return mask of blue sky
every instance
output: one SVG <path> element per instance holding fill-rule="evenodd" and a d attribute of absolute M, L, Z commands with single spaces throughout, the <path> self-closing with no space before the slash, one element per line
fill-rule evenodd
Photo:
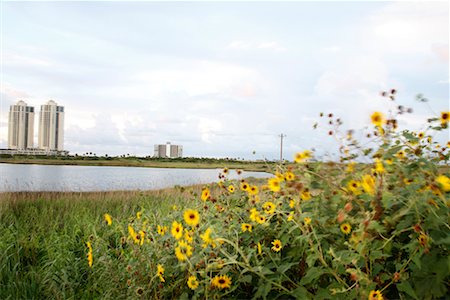
<path fill-rule="evenodd" d="M 392 88 L 399 89 L 398 103 L 414 108 L 414 115 L 403 115 L 399 121 L 401 126 L 421 130 L 426 118 L 449 108 L 449 4 L 444 2 L 141 2 L 11 2 L 2 2 L 2 99 L 0 121 L 0 147 L 7 146 L 7 121 L 9 105 L 21 99 L 36 107 L 51 99 L 66 107 L 65 148 L 73 153 L 122 154 L 152 155 L 154 144 L 170 142 L 183 145 L 185 156 L 240 157 L 254 159 L 279 157 L 279 133 L 286 134 L 284 151 L 288 159 L 298 150 L 316 148 L 318 155 L 336 154 L 337 144 L 327 136 L 327 125 L 313 131 L 312 126 L 318 119 L 319 112 L 333 112 L 344 120 L 344 128 L 357 129 L 361 134 L 370 123 L 369 116 L 375 109 L 387 113 L 392 104 L 379 97 L 379 91 Z M 430 107 L 416 103 L 413 97 L 422 92 L 430 101 Z M 448 131 L 436 137 L 444 142 L 448 141 Z"/>

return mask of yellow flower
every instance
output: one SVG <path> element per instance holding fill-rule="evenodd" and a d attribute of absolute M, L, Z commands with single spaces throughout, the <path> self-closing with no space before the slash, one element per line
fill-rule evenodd
<path fill-rule="evenodd" d="M 370 291 L 369 295 L 368 300 L 383 300 L 383 297 L 381 291 L 377 290 L 374 290 Z"/>
<path fill-rule="evenodd" d="M 311 192 L 310 194 L 309 190 L 306 189 L 300 193 L 302 194 L 300 195 L 302 200 L 305 201 L 307 201 L 311 199 Z"/>
<path fill-rule="evenodd" d="M 175 221 L 172 224 L 172 226 L 171 233 L 174 238 L 178 240 L 183 236 L 183 228 L 182 224 L 179 223 Z"/>
<path fill-rule="evenodd" d="M 262 207 L 264 210 L 266 214 L 273 214 L 275 212 L 276 206 L 275 204 L 269 201 L 267 202 L 265 202 L 262 206 Z"/>
<path fill-rule="evenodd" d="M 279 179 L 275 177 L 276 178 L 270 178 L 268 181 L 268 186 L 271 191 L 275 192 L 279 192 L 281 188 L 280 181 Z"/>
<path fill-rule="evenodd" d="M 189 231 L 185 230 L 184 238 L 187 242 L 192 243 L 193 241 L 193 237 L 194 233 L 193 231 Z"/>
<path fill-rule="evenodd" d="M 208 188 L 204 188 L 202 191 L 201 195 L 201 199 L 204 201 L 208 200 L 210 197 L 210 190 Z"/>
<path fill-rule="evenodd" d="M 347 165 L 346 172 L 349 173 L 350 173 L 354 171 L 354 167 L 356 164 L 356 162 L 351 162 Z"/>
<path fill-rule="evenodd" d="M 305 225 L 309 225 L 311 222 L 311 218 L 307 217 L 305 217 L 304 220 Z"/>
<path fill-rule="evenodd" d="M 290 199 L 289 203 L 289 207 L 292 208 L 294 208 L 296 203 L 297 202 L 293 199 Z"/>
<path fill-rule="evenodd" d="M 450 190 L 450 178 L 444 175 L 439 175 L 435 180 L 436 182 L 440 184 L 441 188 L 444 192 L 449 192 Z"/>
<path fill-rule="evenodd" d="M 136 244 L 140 244 L 141 242 L 141 236 L 137 233 L 136 232 L 131 225 L 128 225 L 128 230 L 129 234 L 133 240 Z"/>
<path fill-rule="evenodd" d="M 384 123 L 385 122 L 384 115 L 382 113 L 378 112 L 374 112 L 371 116 L 371 118 L 372 124 L 373 124 L 378 127 L 381 127 Z"/>
<path fill-rule="evenodd" d="M 230 185 L 228 186 L 228 190 L 230 193 L 234 193 L 235 189 L 236 188 L 232 185 Z"/>
<path fill-rule="evenodd" d="M 188 209 L 184 212 L 183 216 L 185 221 L 187 225 L 194 227 L 199 223 L 200 218 L 199 214 L 197 210 Z"/>
<path fill-rule="evenodd" d="M 188 287 L 193 290 L 195 290 L 199 285 L 198 281 L 196 277 L 197 276 L 191 275 L 193 276 L 189 276 L 187 283 Z"/>
<path fill-rule="evenodd" d="M 211 228 L 207 228 L 204 233 L 200 235 L 200 238 L 203 240 L 204 244 L 202 245 L 204 249 L 205 248 L 209 245 L 211 245 L 214 249 L 216 246 L 216 245 L 214 241 L 211 237 L 211 232 L 212 232 Z"/>
<path fill-rule="evenodd" d="M 368 175 L 364 175 L 362 179 L 362 186 L 365 192 L 369 194 L 374 195 L 375 193 L 375 180 L 373 176 L 366 174 Z"/>
<path fill-rule="evenodd" d="M 293 181 L 295 178 L 295 174 L 289 171 L 288 170 L 285 174 L 285 177 L 286 181 Z"/>
<path fill-rule="evenodd" d="M 246 191 L 251 195 L 257 195 L 259 191 L 257 186 L 252 186 Z"/>
<path fill-rule="evenodd" d="M 347 188 L 350 190 L 352 194 L 356 195 L 360 195 L 361 194 L 360 187 L 360 183 L 359 181 L 351 180 L 347 183 Z"/>
<path fill-rule="evenodd" d="M 157 228 L 157 233 L 162 236 L 164 236 L 168 229 L 167 226 L 162 226 L 158 225 Z"/>
<path fill-rule="evenodd" d="M 351 228 L 352 228 L 350 224 L 348 223 L 344 223 L 342 224 L 341 224 L 340 228 L 343 233 L 347 235 L 348 234 L 351 232 Z"/>
<path fill-rule="evenodd" d="M 378 159 L 376 159 L 375 162 L 375 171 L 379 174 L 381 174 L 385 172 L 385 171 L 382 161 Z"/>
<path fill-rule="evenodd" d="M 392 165 L 393 163 L 393 159 L 391 158 L 389 158 L 385 160 L 386 164 L 388 165 Z"/>
<path fill-rule="evenodd" d="M 88 248 L 87 258 L 89 267 L 92 267 L 93 261 L 92 247 L 90 242 L 88 241 L 86 244 Z"/>
<path fill-rule="evenodd" d="M 112 217 L 107 213 L 104 214 L 104 219 L 109 227 L 110 226 L 112 225 Z"/>
<path fill-rule="evenodd" d="M 421 139 L 425 136 L 424 132 L 420 132 L 419 134 L 418 132 L 418 138 Z"/>
<path fill-rule="evenodd" d="M 297 163 L 300 163 L 307 160 L 307 159 L 311 158 L 311 152 L 308 150 L 304 150 L 306 151 L 296 153 L 294 157 L 294 161 Z"/>
<path fill-rule="evenodd" d="M 263 224 L 267 221 L 266 220 L 265 216 L 259 216 L 256 218 L 256 222 L 259 224 Z"/>
<path fill-rule="evenodd" d="M 174 209 L 176 211 L 178 209 L 176 205 L 172 205 L 171 209 L 172 208 L 173 211 Z"/>
<path fill-rule="evenodd" d="M 249 188 L 250 187 L 248 183 L 246 182 L 241 182 L 240 187 L 241 190 L 243 191 L 247 191 Z"/>
<path fill-rule="evenodd" d="M 163 276 L 164 274 L 165 269 L 164 268 L 161 264 L 158 264 L 157 267 L 157 275 L 160 279 L 161 282 L 165 282 L 165 280 Z"/>
<path fill-rule="evenodd" d="M 293 214 L 295 214 L 294 211 L 291 211 L 288 216 L 287 219 L 287 221 L 293 221 L 295 215 Z"/>
<path fill-rule="evenodd" d="M 401 150 L 396 153 L 396 157 L 400 159 L 404 159 L 405 157 L 405 152 L 402 150 Z"/>
<path fill-rule="evenodd" d="M 259 255 L 263 254 L 262 253 L 262 246 L 260 242 L 258 242 L 257 245 L 257 250 Z"/>
<path fill-rule="evenodd" d="M 271 249 L 276 252 L 279 252 L 282 248 L 282 244 L 280 240 L 277 239 L 275 240 L 271 243 L 273 246 Z"/>
<path fill-rule="evenodd" d="M 136 236 L 136 240 L 137 240 L 139 245 L 142 246 L 144 242 L 145 236 L 145 232 L 141 230 L 140 230 L 138 235 Z"/>
<path fill-rule="evenodd" d="M 441 112 L 441 116 L 440 119 L 441 123 L 443 126 L 447 124 L 449 121 L 450 112 Z"/>
<path fill-rule="evenodd" d="M 140 211 L 136 213 L 136 218 L 139 219 L 140 219 L 142 215 L 142 211 Z"/>
<path fill-rule="evenodd" d="M 182 261 L 186 261 L 188 257 L 191 257 L 193 252 L 192 253 L 193 248 L 187 243 L 183 241 L 179 241 L 178 244 L 178 245 L 175 249 L 175 254 L 178 260 L 182 262 Z"/>
<path fill-rule="evenodd" d="M 230 288 L 231 284 L 231 278 L 226 275 L 216 275 L 212 280 L 211 282 L 212 286 L 222 289 L 226 288 Z"/>
<path fill-rule="evenodd" d="M 277 171 L 275 173 L 275 177 L 280 181 L 284 181 L 285 178 L 283 174 Z"/>
<path fill-rule="evenodd" d="M 243 232 L 247 232 L 245 231 L 252 232 L 252 225 L 247 223 L 245 223 L 241 224 L 242 233 Z"/>
<path fill-rule="evenodd" d="M 89 267 L 92 267 L 93 263 L 93 256 L 91 251 L 89 251 L 87 255 L 87 258 Z"/>
<path fill-rule="evenodd" d="M 227 175 L 229 171 L 228 168 L 224 168 L 222 172 L 224 175 Z"/>
<path fill-rule="evenodd" d="M 413 179 L 410 179 L 404 178 L 403 181 L 405 185 L 410 185 L 413 181 Z"/>
<path fill-rule="evenodd" d="M 259 213 L 256 208 L 252 208 L 250 211 L 250 217 L 249 215 L 250 220 L 254 221 L 255 223 L 259 217 Z"/>

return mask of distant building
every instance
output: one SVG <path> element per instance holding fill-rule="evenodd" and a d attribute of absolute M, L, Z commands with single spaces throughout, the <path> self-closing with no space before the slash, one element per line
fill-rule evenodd
<path fill-rule="evenodd" d="M 155 145 L 154 148 L 154 157 L 167 158 L 178 158 L 182 157 L 183 146 L 179 145 L 173 145 L 169 142 L 168 141 L 165 145 L 163 144 Z"/>
<path fill-rule="evenodd" d="M 34 128 L 34 107 L 28 106 L 24 101 L 19 100 L 16 105 L 11 105 L 10 107 L 8 125 L 8 148 L 11 149 L 22 150 L 26 149 L 33 148 Z"/>
<path fill-rule="evenodd" d="M 64 106 L 58 106 L 56 102 L 50 99 L 45 105 L 41 105 L 41 109 L 40 113 L 39 122 L 38 148 L 44 150 L 50 151 L 51 150 L 63 151 L 64 147 Z"/>

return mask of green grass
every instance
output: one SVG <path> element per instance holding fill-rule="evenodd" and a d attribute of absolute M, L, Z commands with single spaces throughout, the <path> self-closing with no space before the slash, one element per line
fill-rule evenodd
<path fill-rule="evenodd" d="M 180 205 L 187 196 L 183 188 L 149 192 L 115 192 L 93 193 L 4 193 L 0 195 L 0 299 L 39 299 L 50 298 L 63 299 L 70 298 L 74 299 L 98 297 L 100 295 L 108 295 L 110 281 L 107 274 L 98 274 L 106 278 L 91 278 L 86 263 L 86 243 L 92 235 L 104 235 L 103 213 L 108 213 L 119 219 L 125 220 L 142 209 L 153 214 L 156 218 L 167 213 L 174 204 Z"/>
<path fill-rule="evenodd" d="M 123 158 L 87 157 L 38 157 L 17 155 L 12 157 L 0 156 L 0 163 L 25 164 L 58 165 L 102 166 L 117 166 L 140 167 L 165 168 L 211 169 L 229 167 L 227 168 L 240 169 L 247 171 L 267 171 L 273 169 L 275 165 L 274 162 L 258 161 L 245 161 L 229 159 L 186 158 L 170 159 L 127 157 Z"/>

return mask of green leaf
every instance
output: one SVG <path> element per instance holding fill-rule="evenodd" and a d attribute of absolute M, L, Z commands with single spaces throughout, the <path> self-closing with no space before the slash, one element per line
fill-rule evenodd
<path fill-rule="evenodd" d="M 408 281 L 404 281 L 399 284 L 397 284 L 397 289 L 403 292 L 404 292 L 415 299 L 419 299 L 418 298 L 415 292 L 412 288 L 409 282 Z"/>
<path fill-rule="evenodd" d="M 246 275 L 242 277 L 241 277 L 239 281 L 243 283 L 250 283 L 252 280 L 252 276 L 250 275 Z"/>
<path fill-rule="evenodd" d="M 318 278 L 325 273 L 323 269 L 318 267 L 313 267 L 311 268 L 310 268 L 300 282 L 301 285 L 306 285 Z"/>

